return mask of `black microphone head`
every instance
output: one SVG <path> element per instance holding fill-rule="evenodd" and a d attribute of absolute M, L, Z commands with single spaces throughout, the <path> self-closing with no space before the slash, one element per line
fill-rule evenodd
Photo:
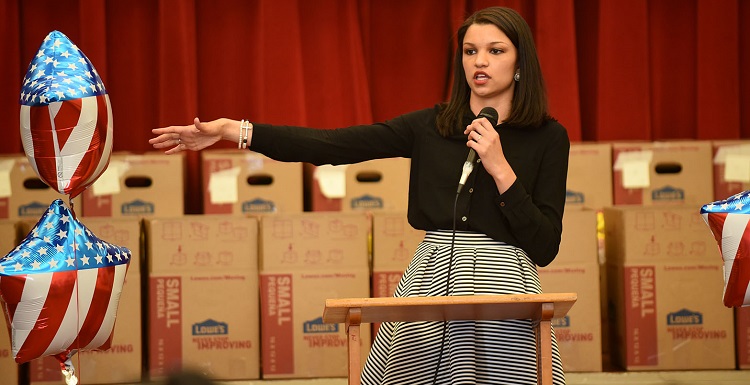
<path fill-rule="evenodd" d="M 499 119 L 497 111 L 492 107 L 484 107 L 480 112 L 477 117 L 483 117 L 487 119 L 492 125 L 492 126 L 496 126 L 498 123 L 498 119 Z"/>

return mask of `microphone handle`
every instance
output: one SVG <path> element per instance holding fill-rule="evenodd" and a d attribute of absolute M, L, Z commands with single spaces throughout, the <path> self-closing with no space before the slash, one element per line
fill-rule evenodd
<path fill-rule="evenodd" d="M 468 154 L 466 162 L 473 164 L 475 162 L 476 156 L 476 152 L 474 149 L 470 148 Z"/>
<path fill-rule="evenodd" d="M 467 159 L 463 165 L 462 172 L 457 190 L 457 194 L 459 194 L 467 179 L 473 170 L 474 164 L 476 157 L 476 153 L 474 149 L 470 149 L 468 154 Z"/>

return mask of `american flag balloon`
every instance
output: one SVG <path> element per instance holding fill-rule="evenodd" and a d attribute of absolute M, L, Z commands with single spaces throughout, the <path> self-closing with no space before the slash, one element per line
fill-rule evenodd
<path fill-rule="evenodd" d="M 60 193 L 74 198 L 95 181 L 105 170 L 109 162 L 112 145 L 112 112 L 108 95 L 103 83 L 89 59 L 62 32 L 54 31 L 47 35 L 29 66 L 23 82 L 20 98 L 20 130 L 25 153 L 35 171 L 46 184 Z"/>
<path fill-rule="evenodd" d="M 717 241 L 724 264 L 724 283 L 723 304 L 728 307 L 738 307 L 750 305 L 750 230 L 748 226 L 750 219 L 750 191 L 745 191 L 724 200 L 718 201 L 705 205 L 701 208 L 701 214 Z"/>
<path fill-rule="evenodd" d="M 23 363 L 39 357 L 54 356 L 63 364 L 70 364 L 70 356 L 81 350 L 106 350 L 110 347 L 119 300 L 132 253 L 127 248 L 114 245 L 100 239 L 75 218 L 62 200 L 57 199 L 20 244 L 0 260 L 0 300 L 11 331 L 11 350 L 16 363 Z"/>

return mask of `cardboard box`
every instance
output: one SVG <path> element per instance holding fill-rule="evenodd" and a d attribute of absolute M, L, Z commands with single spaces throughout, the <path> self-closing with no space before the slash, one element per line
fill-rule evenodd
<path fill-rule="evenodd" d="M 364 213 L 304 213 L 295 215 L 285 214 L 264 216 L 261 221 L 261 306 L 263 378 L 292 378 L 347 377 L 347 337 L 343 324 L 323 324 L 322 317 L 326 298 L 369 297 L 368 235 L 369 221 Z M 370 335 L 368 328 L 362 328 L 363 363 L 369 349 Z"/>
<path fill-rule="evenodd" d="M 711 161 L 711 141 L 670 141 L 672 142 L 612 143 L 613 161 L 614 205 L 634 204 L 639 205 L 687 204 L 702 205 L 713 201 L 713 169 Z"/>
<path fill-rule="evenodd" d="M 735 308 L 735 314 L 737 357 L 737 367 L 740 369 L 750 369 L 750 307 Z"/>
<path fill-rule="evenodd" d="M 161 153 L 134 154 L 126 153 L 112 153 L 108 168 L 95 183 L 83 192 L 83 215 L 87 217 L 155 217 L 178 216 L 184 214 L 184 156 L 179 155 L 167 156 Z"/>
<path fill-rule="evenodd" d="M 334 166 L 326 165 L 315 168 L 311 182 L 311 211 L 331 211 L 339 209 L 343 211 L 368 211 L 375 210 L 406 211 L 408 204 L 408 194 L 410 170 L 410 159 L 402 158 L 386 158 L 367 161 L 349 165 Z"/>
<path fill-rule="evenodd" d="M 572 143 L 570 148 L 566 195 L 566 209 L 585 207 L 595 209 L 611 206 L 613 202 L 612 183 L 612 149 L 610 143 Z"/>
<path fill-rule="evenodd" d="M 141 221 L 136 218 L 78 218 L 92 232 L 102 240 L 116 245 L 128 248 L 132 254 L 119 302 L 110 350 L 102 351 L 82 351 L 73 356 L 73 364 L 80 384 L 111 384 L 140 382 L 142 377 L 142 364 L 141 281 L 140 267 L 141 251 L 140 239 L 141 229 Z M 50 355 L 30 361 L 30 383 L 37 385 L 55 385 L 64 383 L 64 378 L 61 372 L 59 362 Z M 21 224 L 22 234 L 28 233 L 35 223 L 25 222 Z"/>
<path fill-rule="evenodd" d="M 375 211 L 371 213 L 372 219 L 372 226 L 371 230 L 372 238 L 372 278 L 371 297 L 389 297 L 393 296 L 400 280 L 411 261 L 418 246 L 424 238 L 426 231 L 414 229 L 408 222 L 406 211 L 390 212 L 381 212 Z M 373 337 L 377 333 L 380 323 L 372 323 L 372 329 Z"/>
<path fill-rule="evenodd" d="M 712 141 L 712 147 L 713 153 L 714 201 L 723 200 L 743 191 L 750 190 L 750 141 L 736 140 L 731 141 Z"/>
<path fill-rule="evenodd" d="M 60 193 L 47 186 L 39 177 L 24 154 L 13 156 L 0 156 L 0 219 L 31 219 L 37 222 L 55 199 L 62 199 L 70 208 L 70 201 L 69 196 Z M 74 213 L 79 214 L 81 210 L 81 199 L 80 195 L 73 200 Z"/>
<path fill-rule="evenodd" d="M 599 267 L 597 229 L 597 213 L 593 210 L 567 210 L 564 215 L 562 239 L 558 255 L 549 266 L 538 269 L 543 292 L 573 292 L 579 294 L 575 304 L 564 318 L 552 320 L 565 372 L 602 372 L 602 344 L 599 278 Z"/>
<path fill-rule="evenodd" d="M 392 297 L 405 270 L 408 266 L 418 246 L 424 238 L 426 231 L 413 229 L 408 222 L 405 210 L 396 212 L 372 212 L 372 297 Z"/>
<path fill-rule="evenodd" d="M 611 350 L 616 363 L 628 370 L 666 370 L 731 369 L 735 367 L 733 311 L 723 306 L 722 295 L 724 285 L 721 259 L 716 253 L 716 242 L 695 206 L 621 206 L 604 209 L 606 232 L 605 240 L 607 257 L 611 324 L 615 329 L 611 335 L 616 338 Z"/>
<path fill-rule="evenodd" d="M 10 329 L 7 318 L 7 314 L 4 310 L 4 303 L 0 301 L 3 309 L 2 316 L 0 316 L 0 373 L 2 373 L 3 383 L 12 384 L 17 384 L 19 380 L 19 367 L 12 354 L 12 350 L 10 336 Z M 16 222 L 9 220 L 0 220 L 0 250 L 2 256 L 6 255 L 18 245 L 18 240 Z"/>
<path fill-rule="evenodd" d="M 302 163 L 276 161 L 261 154 L 249 151 L 223 150 L 209 150 L 201 153 L 204 198 L 202 211 L 206 214 L 232 214 L 239 215 L 277 213 L 297 213 L 303 211 Z"/>
<path fill-rule="evenodd" d="M 141 336 L 141 296 L 140 275 L 129 268 L 118 305 L 118 310 L 110 349 L 103 351 L 82 351 L 73 356 L 72 361 L 80 384 L 126 384 L 139 383 L 142 378 L 142 360 L 143 354 Z M 59 361 L 49 355 L 30 361 L 30 382 L 35 385 L 55 385 L 64 384 L 64 377 L 60 369 Z"/>
<path fill-rule="evenodd" d="M 221 215 L 207 216 L 189 215 L 184 217 L 149 219 L 144 221 L 148 246 L 149 286 L 148 342 L 149 372 L 151 379 L 161 378 L 175 371 L 187 369 L 198 370 L 220 380 L 242 380 L 259 378 L 260 363 L 257 240 L 258 224 L 256 218 Z"/>

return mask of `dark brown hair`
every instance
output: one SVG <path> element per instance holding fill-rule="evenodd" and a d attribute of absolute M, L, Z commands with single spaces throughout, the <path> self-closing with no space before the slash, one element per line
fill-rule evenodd
<path fill-rule="evenodd" d="M 542 124 L 544 120 L 549 119 L 545 87 L 537 54 L 531 31 L 525 20 L 513 9 L 502 7 L 490 7 L 476 12 L 465 20 L 457 32 L 457 45 L 454 60 L 454 68 L 452 90 L 450 100 L 444 105 L 437 118 L 437 127 L 442 136 L 447 136 L 455 133 L 463 115 L 469 110 L 470 89 L 465 76 L 462 59 L 464 38 L 468 28 L 474 24 L 489 24 L 497 26 L 510 40 L 517 50 L 517 67 L 520 71 L 521 78 L 515 85 L 510 114 L 504 123 L 516 126 L 527 126 L 536 127 Z"/>

